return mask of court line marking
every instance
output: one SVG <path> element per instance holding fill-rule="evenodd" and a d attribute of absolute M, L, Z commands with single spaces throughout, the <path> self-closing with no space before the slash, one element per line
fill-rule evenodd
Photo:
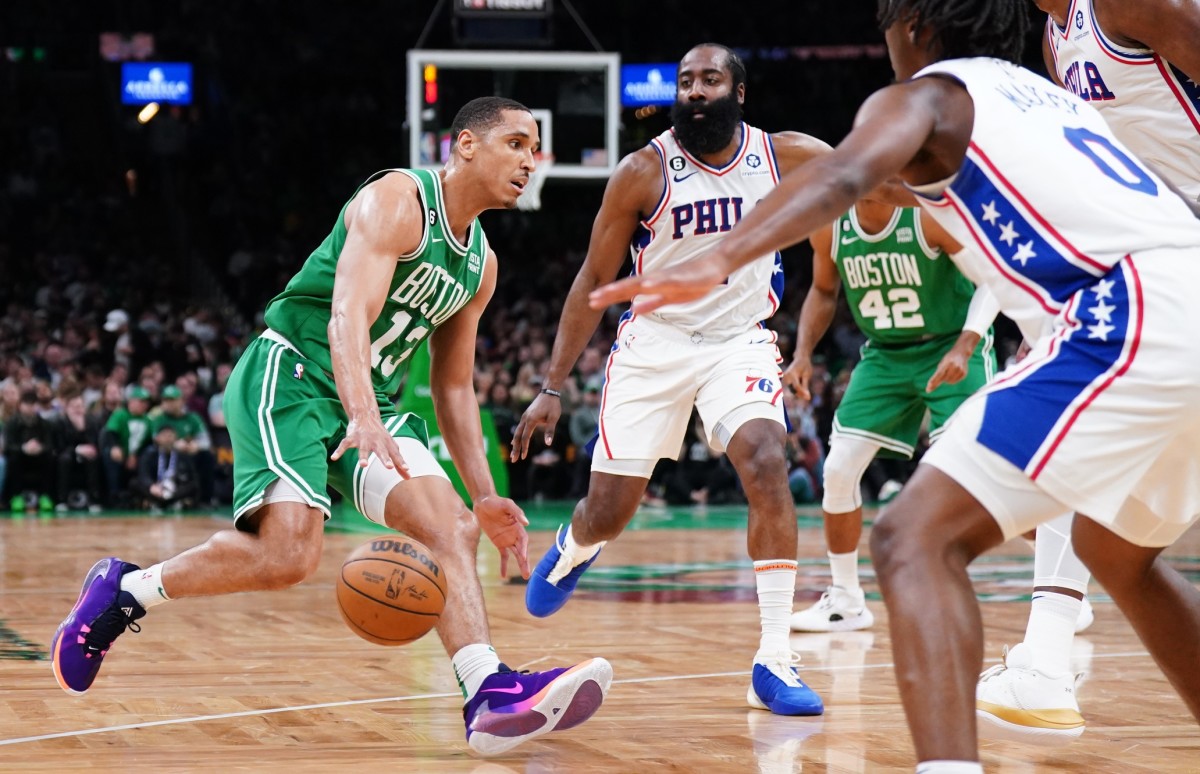
<path fill-rule="evenodd" d="M 429 699 L 450 698 L 460 696 L 460 692 L 450 692 L 329 702 L 170 719 L 54 733 L 0 740 L 0 746 L 5 746 L 63 738 L 79 737 L 104 733 L 235 718 L 262 716 L 282 713 L 365 705 L 392 702 L 405 702 Z M 748 669 L 732 672 L 706 673 L 683 675 L 673 675 L 615 680 L 614 684 L 634 684 L 745 676 L 751 673 Z M 883 663 L 857 666 L 819 666 L 805 667 L 808 672 L 828 672 L 893 668 L 895 663 Z M 1147 651 L 1095 654 L 1091 656 L 1092 660 L 1104 659 L 1150 657 Z M 1001 659 L 985 659 L 983 664 L 996 663 Z"/>

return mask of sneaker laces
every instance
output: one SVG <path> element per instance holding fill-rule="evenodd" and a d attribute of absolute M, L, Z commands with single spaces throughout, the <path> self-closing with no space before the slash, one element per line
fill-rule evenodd
<path fill-rule="evenodd" d="M 794 668 L 801 665 L 801 657 L 799 653 L 794 651 L 780 651 L 765 658 L 761 661 L 757 662 L 768 668 L 770 672 L 790 687 L 800 687 L 801 683 Z"/>
<path fill-rule="evenodd" d="M 983 672 L 980 677 L 981 682 L 986 681 L 998 676 L 1007 670 L 1007 660 L 1009 652 L 1009 646 L 1004 644 L 1001 663 L 994 665 Z"/>
<path fill-rule="evenodd" d="M 128 629 L 135 633 L 139 633 L 141 628 L 132 615 L 128 614 L 117 604 L 113 604 L 92 622 L 90 629 L 84 635 L 85 650 L 90 657 L 98 654 L 102 656 L 106 653 L 114 640 Z"/>

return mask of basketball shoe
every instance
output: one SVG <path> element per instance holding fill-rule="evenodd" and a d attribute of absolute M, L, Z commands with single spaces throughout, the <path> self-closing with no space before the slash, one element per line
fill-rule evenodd
<path fill-rule="evenodd" d="M 138 570 L 138 566 L 110 557 L 96 563 L 86 576 L 80 595 L 71 612 L 57 629 L 51 647 L 53 671 L 60 686 L 70 694 L 83 694 L 91 686 L 113 641 L 128 628 L 134 632 L 141 631 L 135 621 L 143 617 L 146 611 L 130 594 L 120 590 L 121 578 L 125 573 Z"/>
<path fill-rule="evenodd" d="M 817 603 L 806 609 L 793 614 L 790 621 L 790 630 L 805 632 L 854 631 L 871 627 L 875 621 L 873 615 L 865 605 L 865 594 L 861 588 L 851 592 L 839 586 L 829 586 Z"/>
<path fill-rule="evenodd" d="M 613 673 L 610 663 L 602 658 L 594 658 L 568 668 L 559 668 L 544 672 L 516 672 L 501 664 L 500 671 L 485 678 L 478 691 L 466 703 L 463 710 L 467 742 L 472 749 L 484 756 L 502 753 L 523 742 L 554 730 L 565 730 L 581 724 L 592 716 L 600 706 L 611 684 Z"/>
<path fill-rule="evenodd" d="M 564 529 L 570 529 L 570 525 L 562 525 L 559 529 L 553 544 L 536 566 L 529 580 L 526 591 L 526 604 L 528 612 L 536 617 L 547 617 L 558 611 L 567 602 L 574 590 L 579 579 L 586 569 L 592 565 L 600 553 L 573 568 L 569 557 L 564 554 L 565 540 Z"/>
<path fill-rule="evenodd" d="M 819 696 L 801 680 L 795 667 L 800 661 L 799 656 L 792 652 L 784 652 L 763 657 L 757 657 L 753 667 L 751 684 L 747 693 L 747 702 L 752 708 L 767 709 L 777 715 L 822 715 L 824 708 L 823 703 Z"/>
<path fill-rule="evenodd" d="M 1035 668 L 1032 650 L 1023 643 L 1005 650 L 1004 663 L 991 667 L 982 674 L 977 685 L 976 712 L 980 737 L 1008 741 L 1017 741 L 1054 746 L 1068 744 L 1083 733 L 1085 726 L 1075 694 L 1076 676 L 1069 673 L 1055 675 L 1045 673 Z"/>

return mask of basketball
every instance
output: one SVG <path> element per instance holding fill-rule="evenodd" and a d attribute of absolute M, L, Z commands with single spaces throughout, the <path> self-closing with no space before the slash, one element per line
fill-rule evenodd
<path fill-rule="evenodd" d="M 361 545 L 348 556 L 342 565 L 336 586 L 338 608 L 345 623 L 355 634 L 372 643 L 391 646 L 408 644 L 425 635 L 436 625 L 444 608 L 446 599 L 446 581 L 442 569 L 427 547 L 409 537 L 397 536 L 393 538 L 378 538 Z"/>

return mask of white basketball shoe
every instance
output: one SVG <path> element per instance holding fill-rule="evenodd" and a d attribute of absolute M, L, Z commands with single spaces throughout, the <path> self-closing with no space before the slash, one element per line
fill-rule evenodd
<path fill-rule="evenodd" d="M 1031 649 L 1022 643 L 1005 650 L 1004 662 L 985 671 L 978 681 L 976 695 L 976 711 L 980 737 L 988 739 L 1032 743 L 1047 746 L 1065 745 L 1078 738 L 1085 730 L 1085 722 L 1080 712 L 1075 692 L 1077 676 L 1069 673 L 1048 674 L 1035 668 Z"/>
<path fill-rule="evenodd" d="M 874 617 L 865 604 L 865 594 L 861 588 L 850 592 L 839 586 L 830 586 L 822 595 L 818 602 L 807 609 L 794 613 L 790 620 L 790 630 L 805 632 L 829 632 L 852 631 L 869 628 L 874 622 Z"/>

